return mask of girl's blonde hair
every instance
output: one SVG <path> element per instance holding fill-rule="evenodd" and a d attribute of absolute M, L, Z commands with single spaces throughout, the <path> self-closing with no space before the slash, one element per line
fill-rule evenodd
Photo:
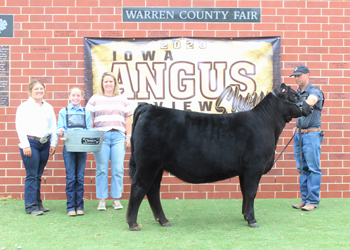
<path fill-rule="evenodd" d="M 113 96 L 115 96 L 119 95 L 119 85 L 114 74 L 111 72 L 107 72 L 109 71 L 105 72 L 104 72 L 101 77 L 101 82 L 99 90 L 99 94 L 104 95 L 103 82 L 105 76 L 109 76 L 113 78 L 114 80 L 115 85 L 114 87 Z"/>
<path fill-rule="evenodd" d="M 29 97 L 30 95 L 31 97 L 31 93 L 34 86 L 38 83 L 42 85 L 44 89 L 45 94 L 46 92 L 46 88 L 44 84 L 39 80 L 33 80 L 29 83 L 28 88 Z"/>
<path fill-rule="evenodd" d="M 84 93 L 82 89 L 83 88 L 77 87 L 79 86 L 76 86 L 72 87 L 69 91 L 69 96 L 74 89 L 78 89 L 81 93 L 82 97 L 84 94 Z"/>

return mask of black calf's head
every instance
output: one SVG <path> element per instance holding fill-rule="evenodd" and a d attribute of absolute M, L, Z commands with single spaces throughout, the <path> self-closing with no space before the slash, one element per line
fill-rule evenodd
<path fill-rule="evenodd" d="M 294 112 L 290 115 L 294 118 L 296 118 L 302 116 L 306 116 L 310 115 L 313 111 L 313 107 L 307 103 L 305 102 L 305 98 L 302 97 L 295 91 L 289 86 L 288 86 L 283 83 L 271 93 L 288 105 L 287 107 L 292 108 Z"/>

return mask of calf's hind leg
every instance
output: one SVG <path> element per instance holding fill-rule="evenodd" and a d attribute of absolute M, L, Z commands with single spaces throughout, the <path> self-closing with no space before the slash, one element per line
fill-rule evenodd
<path fill-rule="evenodd" d="M 157 221 L 163 226 L 167 227 L 171 226 L 171 225 L 165 216 L 160 200 L 160 188 L 163 172 L 161 169 L 157 175 L 157 176 L 152 185 L 147 193 L 147 197 L 154 216 L 156 220 Z"/>
<path fill-rule="evenodd" d="M 141 230 L 138 225 L 137 220 L 138 211 L 141 203 L 144 197 L 146 192 L 145 191 L 144 192 L 142 187 L 140 187 L 134 182 L 135 178 L 132 182 L 128 206 L 126 216 L 126 220 L 129 225 L 129 230 L 134 231 L 139 231 Z"/>
<path fill-rule="evenodd" d="M 138 168 L 132 181 L 130 194 L 128 207 L 126 215 L 126 219 L 128 224 L 131 231 L 139 231 L 141 230 L 138 225 L 137 220 L 138 211 L 142 201 L 146 194 L 149 190 L 153 184 L 153 183 L 156 178 L 158 171 L 159 173 L 159 168 L 157 169 L 148 168 L 144 166 L 138 167 Z M 155 165 L 157 164 L 153 164 L 153 166 Z"/>

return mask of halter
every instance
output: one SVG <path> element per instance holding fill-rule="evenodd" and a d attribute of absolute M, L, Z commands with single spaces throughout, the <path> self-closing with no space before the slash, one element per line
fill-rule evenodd
<path fill-rule="evenodd" d="M 295 103 L 290 101 L 286 99 L 282 99 L 276 95 L 274 91 L 270 92 L 276 97 L 284 102 L 288 104 L 297 106 L 299 109 L 302 115 L 303 108 L 302 107 L 304 100 L 305 102 L 306 97 L 301 97 L 302 100 L 299 102 Z M 300 98 L 300 95 L 299 96 Z"/>

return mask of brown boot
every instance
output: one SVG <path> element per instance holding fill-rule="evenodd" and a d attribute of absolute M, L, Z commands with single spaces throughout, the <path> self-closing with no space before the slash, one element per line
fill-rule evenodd
<path fill-rule="evenodd" d="M 301 208 L 303 211 L 312 211 L 317 207 L 310 205 L 306 205 Z"/>
<path fill-rule="evenodd" d="M 66 214 L 69 216 L 76 216 L 76 212 L 75 211 L 71 211 Z"/>
<path fill-rule="evenodd" d="M 292 207 L 296 209 L 300 209 L 306 205 L 304 203 L 300 203 L 298 204 L 292 205 Z"/>
<path fill-rule="evenodd" d="M 76 213 L 77 217 L 78 216 L 84 215 L 84 214 L 83 210 L 77 210 Z"/>

